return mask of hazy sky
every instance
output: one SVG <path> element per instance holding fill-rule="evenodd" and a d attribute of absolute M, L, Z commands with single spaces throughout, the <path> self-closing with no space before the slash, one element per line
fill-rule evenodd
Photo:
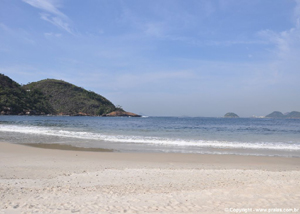
<path fill-rule="evenodd" d="M 300 109 L 300 1 L 286 0 L 142 0 L 0 0 L 0 72 L 23 84 L 47 78 L 61 79 L 103 95 L 117 105 L 123 106 L 125 110 L 148 115 L 191 116 L 222 116 L 231 110 L 241 116 L 265 115 L 275 110 L 286 112 Z"/>

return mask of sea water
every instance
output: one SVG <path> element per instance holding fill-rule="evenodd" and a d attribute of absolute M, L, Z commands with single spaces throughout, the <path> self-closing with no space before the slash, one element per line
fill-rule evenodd
<path fill-rule="evenodd" d="M 112 149 L 122 152 L 166 152 L 189 153 L 214 154 L 257 155 L 271 156 L 300 157 L 300 119 L 277 119 L 255 118 L 217 118 L 195 117 L 143 117 L 139 118 L 129 117 L 82 117 L 60 116 L 0 116 L 0 141 L 24 144 L 33 143 L 42 143 L 65 144 L 71 145 L 79 147 Z"/>

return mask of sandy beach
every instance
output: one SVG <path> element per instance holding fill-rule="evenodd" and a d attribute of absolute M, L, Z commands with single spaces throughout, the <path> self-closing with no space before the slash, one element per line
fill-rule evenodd
<path fill-rule="evenodd" d="M 0 147 L 0 213 L 239 213 L 300 213 L 300 158 L 295 158 L 218 155 L 179 154 L 129 153 L 76 151 L 37 148 L 1 142 Z"/>

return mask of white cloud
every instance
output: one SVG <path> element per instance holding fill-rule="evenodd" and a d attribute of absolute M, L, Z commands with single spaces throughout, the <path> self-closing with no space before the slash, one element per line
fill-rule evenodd
<path fill-rule="evenodd" d="M 63 13 L 58 9 L 59 6 L 58 1 L 50 0 L 24 0 L 22 1 L 34 7 L 44 11 L 46 12 L 40 13 L 40 18 L 48 22 L 49 22 L 57 27 L 62 29 L 66 31 L 71 34 L 75 34 L 72 28 L 70 27 L 71 23 L 70 19 Z"/>
<path fill-rule="evenodd" d="M 266 30 L 259 32 L 259 36 L 260 35 L 266 38 L 271 42 L 275 44 L 277 48 L 277 52 L 279 56 L 284 57 L 289 57 L 291 53 L 293 53 L 296 49 L 297 51 L 299 50 L 300 42 L 300 0 L 295 0 L 296 4 L 295 8 L 294 9 L 294 14 L 295 26 L 291 28 L 288 30 L 280 32 L 275 32 L 271 30 Z"/>
<path fill-rule="evenodd" d="M 275 49 L 273 51 L 274 54 L 278 57 L 283 60 L 287 60 L 291 58 L 291 57 L 294 58 L 295 53 L 299 53 L 300 41 L 300 26 L 295 26 L 295 27 L 285 31 L 280 32 L 276 32 L 271 30 L 264 30 L 259 32 L 258 34 L 270 42 L 270 43 L 275 45 Z"/>
<path fill-rule="evenodd" d="M 55 2 L 50 0 L 22 0 L 26 3 L 30 4 L 32 6 L 56 15 L 58 16 L 68 18 L 63 13 L 58 10 L 58 5 L 55 5 Z"/>
<path fill-rule="evenodd" d="M 269 69 L 273 71 L 274 75 L 278 81 L 283 82 L 287 82 L 290 84 L 298 84 L 298 80 L 300 77 L 299 69 L 300 65 L 299 59 L 300 53 L 300 23 L 299 25 L 300 17 L 300 0 L 296 0 L 296 5 L 294 9 L 294 16 L 295 26 L 287 30 L 281 32 L 277 32 L 269 29 L 261 31 L 257 34 L 274 46 L 271 50 L 270 48 L 272 61 L 270 63 Z"/>
<path fill-rule="evenodd" d="M 41 19 L 42 19 L 49 22 L 54 25 L 66 31 L 71 34 L 73 34 L 73 32 L 68 22 L 65 21 L 59 17 L 53 16 L 50 15 L 45 13 L 41 13 L 40 15 Z"/>

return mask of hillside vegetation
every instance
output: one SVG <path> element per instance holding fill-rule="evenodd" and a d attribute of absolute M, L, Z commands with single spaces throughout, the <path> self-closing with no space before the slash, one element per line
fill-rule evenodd
<path fill-rule="evenodd" d="M 41 91 L 46 97 L 49 101 L 50 104 L 57 113 L 61 115 L 104 115 L 116 110 L 116 107 L 108 100 L 102 96 L 95 93 L 61 80 L 47 79 L 36 82 L 30 83 L 22 87 L 25 89 L 32 91 L 37 90 Z"/>
<path fill-rule="evenodd" d="M 55 113 L 55 111 L 50 104 L 47 99 L 42 92 L 36 89 L 29 91 L 27 91 L 24 89 L 17 83 L 8 77 L 0 73 L 0 112 L 2 115 L 9 114 L 15 115 L 32 114 L 51 114 Z"/>

